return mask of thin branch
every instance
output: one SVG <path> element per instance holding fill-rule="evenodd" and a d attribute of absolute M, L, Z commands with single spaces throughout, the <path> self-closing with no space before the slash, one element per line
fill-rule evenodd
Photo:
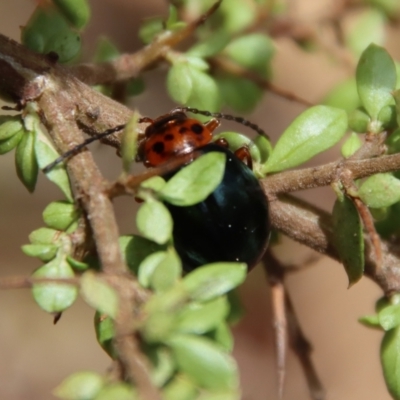
<path fill-rule="evenodd" d="M 258 74 L 250 70 L 243 67 L 231 60 L 226 57 L 219 56 L 211 59 L 210 61 L 211 65 L 231 74 L 240 77 L 245 78 L 251 81 L 256 84 L 260 88 L 273 93 L 287 100 L 296 102 L 304 105 L 307 107 L 313 106 L 313 103 L 297 95 L 292 92 L 279 87 L 275 85 L 266 79 L 263 78 Z"/>
<path fill-rule="evenodd" d="M 35 278 L 27 276 L 6 276 L 4 277 L 0 277 L 0 290 L 19 289 L 23 289 L 30 288 L 36 284 L 50 283 L 55 284 L 65 284 L 77 286 L 79 285 L 79 278 Z"/>
<path fill-rule="evenodd" d="M 298 357 L 304 371 L 312 400 L 325 400 L 325 391 L 319 378 L 311 358 L 312 347 L 302 331 L 301 327 L 288 293 L 286 292 L 285 302 L 286 306 L 289 335 L 289 341 L 293 350 Z"/>
<path fill-rule="evenodd" d="M 168 50 L 192 35 L 197 28 L 201 25 L 217 10 L 220 5 L 222 0 L 218 0 L 207 12 L 191 23 L 182 29 L 173 31 L 166 31 L 161 34 L 151 43 L 147 46 L 133 54 L 124 54 L 109 62 L 96 64 L 82 64 L 71 67 L 71 72 L 80 80 L 89 85 L 94 85 L 112 83 L 125 80 L 136 77 L 141 72 L 163 56 Z"/>
<path fill-rule="evenodd" d="M 285 302 L 286 290 L 284 286 L 284 270 L 280 265 L 279 261 L 274 257 L 270 251 L 268 251 L 263 258 L 263 264 L 267 279 L 270 286 L 271 294 L 271 300 L 273 317 L 272 317 L 275 340 L 275 345 L 278 380 L 278 388 L 279 398 L 283 398 L 283 392 L 284 388 L 287 345 L 287 321 L 285 307 Z"/>
<path fill-rule="evenodd" d="M 340 174 L 349 172 L 354 180 L 364 178 L 378 173 L 391 172 L 400 170 L 400 153 L 384 156 L 378 158 L 357 160 L 351 160 L 351 159 L 335 161 L 321 166 L 290 171 L 284 171 L 267 177 L 261 180 L 264 189 L 271 195 L 276 195 L 280 193 L 288 193 L 296 191 L 320 187 L 327 186 L 340 179 Z"/>

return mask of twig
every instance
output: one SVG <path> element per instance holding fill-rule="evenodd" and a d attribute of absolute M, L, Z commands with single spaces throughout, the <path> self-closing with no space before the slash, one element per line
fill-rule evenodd
<path fill-rule="evenodd" d="M 329 163 L 321 166 L 301 169 L 293 171 L 284 171 L 261 180 L 263 187 L 270 195 L 274 195 L 319 187 L 327 186 L 336 180 L 342 171 L 348 171 L 354 180 L 364 178 L 378 173 L 389 172 L 400 170 L 400 153 L 384 156 L 378 158 L 357 160 L 341 160 Z"/>
<path fill-rule="evenodd" d="M 194 31 L 208 19 L 218 8 L 222 0 L 218 0 L 206 13 L 180 30 L 163 32 L 150 44 L 137 52 L 133 54 L 124 54 L 109 62 L 97 64 L 82 64 L 72 67 L 71 70 L 75 77 L 89 85 L 94 85 L 112 83 L 129 79 L 138 76 L 138 74 L 165 54 L 171 48 L 192 35 Z"/>
<path fill-rule="evenodd" d="M 210 63 L 214 66 L 224 71 L 239 77 L 245 78 L 251 81 L 264 90 L 269 91 L 277 95 L 290 101 L 293 101 L 304 105 L 308 107 L 312 106 L 314 104 L 307 100 L 289 91 L 279 87 L 275 85 L 269 81 L 263 78 L 258 74 L 243 67 L 231 60 L 226 57 L 221 56 L 215 57 L 210 60 Z"/>
<path fill-rule="evenodd" d="M 283 398 L 283 393 L 285 377 L 285 371 L 287 347 L 287 322 L 285 306 L 285 300 L 286 292 L 283 280 L 284 274 L 284 270 L 280 265 L 279 261 L 274 257 L 270 251 L 268 251 L 263 258 L 263 264 L 267 279 L 270 286 L 271 294 L 272 311 L 273 317 L 272 317 L 275 340 L 276 359 L 278 378 L 278 389 L 279 397 Z"/>
<path fill-rule="evenodd" d="M 325 392 L 312 361 L 311 356 L 312 348 L 309 342 L 306 338 L 301 328 L 288 293 L 286 292 L 285 302 L 286 306 L 289 337 L 289 341 L 293 350 L 298 357 L 304 371 L 312 400 L 325 400 Z"/>

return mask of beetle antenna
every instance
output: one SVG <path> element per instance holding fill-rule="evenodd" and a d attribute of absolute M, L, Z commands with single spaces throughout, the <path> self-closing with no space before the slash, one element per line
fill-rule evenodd
<path fill-rule="evenodd" d="M 119 125 L 109 129 L 101 133 L 91 137 L 87 139 L 73 148 L 67 151 L 45 167 L 41 170 L 46 174 L 51 171 L 54 167 L 66 159 L 74 155 L 89 144 L 97 140 L 103 139 L 103 138 L 121 130 L 124 129 L 125 125 Z"/>
<path fill-rule="evenodd" d="M 257 125 L 242 117 L 235 116 L 228 114 L 221 113 L 215 112 L 215 113 L 194 108 L 190 107 L 177 107 L 171 112 L 189 112 L 194 114 L 198 114 L 219 119 L 223 119 L 241 124 L 253 130 L 259 134 L 265 137 L 269 140 L 269 137 L 264 130 Z"/>

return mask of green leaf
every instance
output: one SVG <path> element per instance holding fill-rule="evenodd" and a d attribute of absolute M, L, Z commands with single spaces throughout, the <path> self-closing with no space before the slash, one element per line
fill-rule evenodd
<path fill-rule="evenodd" d="M 351 77 L 338 84 L 336 84 L 333 88 L 327 95 L 323 101 L 325 105 L 343 109 L 348 112 L 351 112 L 357 108 L 361 105 L 357 90 L 357 87 L 355 78 Z"/>
<path fill-rule="evenodd" d="M 36 230 L 30 233 L 29 238 L 30 242 L 34 244 L 58 244 L 62 241 L 61 240 L 64 235 L 60 232 L 56 230 L 48 228 L 43 227 Z"/>
<path fill-rule="evenodd" d="M 170 312 L 156 312 L 150 314 L 141 328 L 140 331 L 141 336 L 144 337 L 147 343 L 165 343 L 169 338 L 174 331 L 174 328 L 176 320 L 174 313 Z"/>
<path fill-rule="evenodd" d="M 110 383 L 103 387 L 100 391 L 95 397 L 94 400 L 134 400 L 139 399 L 135 389 L 127 383 L 119 382 L 114 383 Z"/>
<path fill-rule="evenodd" d="M 225 321 L 221 321 L 220 323 L 212 333 L 211 334 L 207 335 L 225 351 L 227 352 L 231 352 L 233 351 L 234 341 L 232 333 L 228 325 Z"/>
<path fill-rule="evenodd" d="M 188 55 L 206 58 L 212 57 L 222 51 L 224 47 L 228 44 L 231 39 L 231 37 L 228 33 L 223 30 L 219 30 L 218 32 L 214 32 L 207 37 L 201 41 L 196 43 L 186 54 Z"/>
<path fill-rule="evenodd" d="M 393 398 L 393 399 L 400 400 L 400 378 L 399 380 L 400 372 L 400 328 L 398 327 L 387 332 L 386 332 L 383 338 L 381 345 L 381 360 L 383 371 L 384 378 L 388 389 Z"/>
<path fill-rule="evenodd" d="M 175 335 L 168 343 L 172 350 L 178 366 L 179 370 L 186 374 L 202 387 L 215 390 L 234 389 L 238 389 L 238 375 L 236 363 L 232 358 L 222 351 L 211 341 L 203 337 L 199 337 L 192 335 L 182 335 Z"/>
<path fill-rule="evenodd" d="M 192 67 L 190 70 L 190 74 L 192 81 L 193 88 L 187 103 L 183 104 L 202 110 L 207 110 L 213 112 L 219 110 L 221 104 L 221 100 L 218 86 L 216 82 L 213 77 L 203 71 L 197 69 Z"/>
<path fill-rule="evenodd" d="M 104 378 L 100 374 L 90 371 L 81 371 L 75 373 L 71 375 L 67 378 L 58 386 L 54 389 L 53 394 L 58 397 L 65 400 L 80 400 L 93 399 L 99 392 L 105 383 Z"/>
<path fill-rule="evenodd" d="M 352 132 L 348 139 L 346 141 L 343 145 L 341 149 L 341 152 L 344 158 L 348 158 L 354 154 L 361 146 L 362 142 L 359 137 L 356 133 Z"/>
<path fill-rule="evenodd" d="M 372 43 L 383 44 L 385 39 L 385 25 L 386 21 L 384 15 L 376 9 L 370 8 L 359 14 L 356 18 L 358 19 L 345 39 L 349 48 L 357 57 Z"/>
<path fill-rule="evenodd" d="M 218 12 L 222 13 L 222 20 L 220 23 L 222 29 L 223 29 L 231 35 L 235 33 L 239 33 L 249 27 L 254 23 L 258 16 L 258 12 L 255 4 L 251 3 L 244 2 L 241 0 L 229 0 L 229 2 L 223 1 L 220 6 Z"/>
<path fill-rule="evenodd" d="M 195 383 L 191 379 L 185 375 L 179 374 L 172 379 L 163 389 L 162 393 L 163 399 L 168 400 L 188 400 L 195 399 L 197 390 Z"/>
<path fill-rule="evenodd" d="M 261 99 L 263 95 L 264 91 L 253 82 L 245 78 L 231 75 L 225 75 L 217 77 L 217 81 L 223 101 L 229 107 L 240 113 L 248 113 L 254 110 L 254 109 Z"/>
<path fill-rule="evenodd" d="M 123 168 L 124 172 L 128 174 L 130 170 L 130 167 L 136 155 L 138 146 L 138 125 L 139 115 L 137 111 L 135 111 L 132 117 L 126 125 L 123 131 L 121 142 L 121 155 L 123 163 Z"/>
<path fill-rule="evenodd" d="M 15 155 L 15 160 L 17 172 L 18 177 L 31 194 L 34 190 L 36 185 L 38 173 L 38 165 L 34 149 L 34 134 L 31 132 L 26 132 L 18 144 Z"/>
<path fill-rule="evenodd" d="M 70 256 L 66 256 L 68 257 L 66 258 L 71 267 L 75 270 L 80 271 L 84 271 L 90 268 L 90 266 L 88 263 L 77 260 Z"/>
<path fill-rule="evenodd" d="M 390 304 L 385 307 L 384 307 L 379 311 L 378 315 L 380 326 L 386 331 L 388 331 L 399 326 L 400 324 L 400 304 Z"/>
<path fill-rule="evenodd" d="M 389 137 L 387 138 L 385 143 L 388 148 L 388 154 L 392 154 L 399 153 L 400 151 L 400 129 L 398 129 L 391 133 Z"/>
<path fill-rule="evenodd" d="M 90 8 L 88 2 L 85 0 L 53 0 L 53 2 L 57 7 L 73 26 L 79 29 L 84 28 L 90 19 Z"/>
<path fill-rule="evenodd" d="M 54 245 L 50 244 L 28 244 L 22 246 L 22 251 L 27 255 L 31 257 L 35 257 L 39 258 L 42 262 L 47 262 L 51 260 L 56 256 L 58 249 L 58 247 Z"/>
<path fill-rule="evenodd" d="M 82 296 L 86 302 L 88 304 L 92 307 L 101 312 L 108 315 L 114 319 L 116 318 L 118 311 L 118 304 L 119 300 L 116 291 L 107 283 L 92 271 L 87 271 L 82 276 L 80 282 L 80 288 Z"/>
<path fill-rule="evenodd" d="M 173 100 L 180 104 L 187 104 L 192 92 L 193 88 L 193 84 L 192 79 L 190 75 L 190 68 L 188 64 L 184 62 L 178 62 L 173 64 L 169 70 L 167 76 L 167 89 L 169 94 Z"/>
<path fill-rule="evenodd" d="M 154 242 L 137 235 L 128 235 L 126 236 L 121 236 L 119 239 L 120 248 L 125 261 L 132 272 L 136 275 L 138 271 L 139 266 L 147 256 L 158 251 L 166 250 L 166 245 L 159 245 Z"/>
<path fill-rule="evenodd" d="M 54 229 L 61 231 L 66 231 L 70 225 L 78 219 L 80 214 L 75 205 L 67 201 L 56 201 L 58 202 L 53 202 L 48 205 L 43 212 L 43 219 L 47 226 Z"/>
<path fill-rule="evenodd" d="M 346 112 L 336 108 L 325 106 L 315 106 L 305 111 L 293 121 L 291 125 L 287 128 L 278 141 L 273 152 L 267 162 L 266 167 L 266 172 L 276 172 L 297 166 L 307 161 L 316 155 L 328 149 L 338 142 L 346 132 L 347 126 L 347 119 Z"/>
<path fill-rule="evenodd" d="M 9 152 L 15 148 L 20 142 L 25 135 L 27 133 L 23 130 L 21 130 L 9 138 L 0 141 L 0 155 L 5 154 Z"/>
<path fill-rule="evenodd" d="M 163 346 L 157 346 L 154 351 L 150 353 L 146 351 L 146 353 L 149 357 L 153 364 L 153 368 L 151 372 L 151 378 L 153 383 L 158 387 L 164 386 L 167 381 L 169 381 L 174 374 L 176 369 L 176 366 L 172 356 L 171 351 L 167 348 Z"/>
<path fill-rule="evenodd" d="M 52 6 L 44 7 L 38 6 L 26 25 L 21 30 L 21 39 L 22 43 L 35 52 L 44 53 L 55 52 L 59 57 L 59 61 L 63 63 L 69 61 L 79 53 L 81 46 L 81 40 L 80 36 L 75 30 L 71 28 L 67 19 L 57 8 Z"/>
<path fill-rule="evenodd" d="M 358 133 L 366 133 L 369 129 L 371 123 L 371 119 L 368 114 L 363 110 L 365 109 L 354 109 L 349 115 L 349 121 L 348 121 L 350 129 Z"/>
<path fill-rule="evenodd" d="M 159 244 L 163 244 L 171 239 L 173 224 L 172 218 L 167 208 L 160 202 L 150 199 L 143 204 L 142 204 L 138 211 L 136 219 L 138 230 L 143 236 Z"/>
<path fill-rule="evenodd" d="M 368 207 L 375 208 L 388 207 L 400 201 L 400 180 L 396 179 L 391 173 L 384 173 L 382 174 L 376 174 L 366 179 L 359 189 L 358 194 L 361 199 Z"/>
<path fill-rule="evenodd" d="M 139 29 L 139 33 L 138 34 L 143 43 L 146 44 L 150 43 L 156 36 L 164 30 L 163 19 L 159 17 L 152 17 L 154 18 L 149 18 L 142 23 Z"/>
<path fill-rule="evenodd" d="M 78 291 L 76 286 L 68 284 L 58 283 L 38 283 L 33 285 L 32 293 L 35 300 L 42 309 L 50 313 L 54 313 L 63 311 L 72 305 L 77 297 Z M 74 273 L 73 271 L 63 256 L 59 256 L 36 270 L 32 276 L 34 278 L 64 279 L 66 278 L 74 278 Z"/>
<path fill-rule="evenodd" d="M 9 139 L 20 131 L 25 129 L 24 128 L 21 118 L 21 115 L 17 115 L 13 116 L 9 115 L 0 115 L 0 142 L 2 142 L 8 139 Z"/>
<path fill-rule="evenodd" d="M 363 106 L 374 121 L 376 120 L 381 109 L 393 102 L 393 97 L 392 93 L 395 89 L 397 81 L 395 64 L 388 52 L 384 48 L 371 44 L 362 54 L 357 67 L 356 76 L 358 92 Z"/>
<path fill-rule="evenodd" d="M 387 105 L 381 109 L 378 115 L 378 120 L 381 124 L 382 125 L 382 129 L 392 130 L 396 128 L 397 128 L 397 118 L 396 107 L 393 105 Z"/>
<path fill-rule="evenodd" d="M 218 152 L 211 152 L 203 155 L 181 170 L 171 178 L 159 193 L 164 200 L 174 205 L 181 206 L 190 206 L 200 202 L 207 198 L 221 182 L 224 174 L 226 154 Z"/>
<path fill-rule="evenodd" d="M 400 10 L 400 3 L 396 0 L 366 0 L 366 2 L 377 8 L 387 14 L 387 16 L 395 18 L 398 14 Z"/>
<path fill-rule="evenodd" d="M 226 297 L 217 297 L 216 299 L 203 303 L 192 302 L 185 306 L 179 314 L 176 329 L 182 333 L 192 333 L 201 335 L 214 329 L 222 322 L 229 312 L 229 306 Z"/>
<path fill-rule="evenodd" d="M 162 177 L 158 176 L 154 176 L 141 183 L 140 187 L 145 189 L 149 189 L 154 191 L 156 192 L 161 191 L 164 186 L 165 186 L 166 182 Z"/>
<path fill-rule="evenodd" d="M 118 49 L 115 45 L 109 38 L 104 36 L 100 36 L 97 42 L 96 47 L 95 54 L 93 60 L 93 61 L 97 63 L 111 61 L 120 55 L 120 53 Z"/>
<path fill-rule="evenodd" d="M 351 286 L 359 280 L 363 276 L 364 268 L 364 245 L 363 230 L 359 215 L 355 206 L 351 200 L 345 196 L 341 199 L 337 199 L 332 212 L 334 240 L 335 246 L 339 254 L 344 266 L 349 279 L 349 286 Z"/>
<path fill-rule="evenodd" d="M 247 272 L 247 267 L 246 263 L 222 262 L 220 263 L 214 263 L 206 265 L 191 272 L 183 278 L 183 283 L 191 298 L 197 301 L 207 301 L 226 293 L 241 284 L 245 280 Z"/>
<path fill-rule="evenodd" d="M 223 53 L 240 65 L 247 69 L 253 70 L 258 73 L 263 77 L 267 77 L 268 67 L 275 50 L 275 46 L 270 38 L 264 34 L 258 33 L 251 33 L 249 34 L 243 35 L 231 41 L 228 46 L 224 49 Z"/>
<path fill-rule="evenodd" d="M 111 358 L 116 359 L 116 352 L 113 345 L 113 339 L 115 335 L 114 323 L 111 317 L 107 315 L 103 314 L 96 310 L 94 321 L 96 336 L 98 342 L 103 349 Z"/>
<path fill-rule="evenodd" d="M 211 111 L 216 111 L 219 109 L 220 103 L 219 89 L 214 79 L 208 74 L 201 69 L 191 63 L 190 60 L 183 59 L 173 64 L 168 73 L 167 78 L 167 86 L 168 92 L 172 99 L 178 103 L 185 105 L 189 105 L 195 108 L 204 109 Z"/>
<path fill-rule="evenodd" d="M 59 156 L 55 149 L 51 146 L 47 139 L 42 132 L 36 131 L 35 150 L 36 154 L 36 158 L 39 164 L 39 168 L 42 169 L 48 165 L 55 160 Z M 68 176 L 66 172 L 65 167 L 61 162 L 46 174 L 47 178 L 58 186 L 70 202 L 73 202 L 73 198 L 71 190 Z"/>
<path fill-rule="evenodd" d="M 180 277 L 182 273 L 182 265 L 181 261 L 174 248 L 170 248 L 166 253 L 164 258 L 159 262 L 150 278 L 150 285 L 156 292 L 160 292 L 165 291 L 173 287 Z"/>
<path fill-rule="evenodd" d="M 146 257 L 142 262 L 139 267 L 138 272 L 138 280 L 141 286 L 146 288 L 150 287 L 151 277 L 158 265 L 166 258 L 167 252 L 165 251 L 159 251 L 154 253 L 153 253 Z"/>
<path fill-rule="evenodd" d="M 363 316 L 358 319 L 359 322 L 365 326 L 370 328 L 374 328 L 381 329 L 381 325 L 380 324 L 378 315 L 374 314 L 375 315 L 369 315 Z"/>

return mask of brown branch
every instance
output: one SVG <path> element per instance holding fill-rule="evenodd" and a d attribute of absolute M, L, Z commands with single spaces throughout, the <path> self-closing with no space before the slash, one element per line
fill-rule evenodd
<path fill-rule="evenodd" d="M 400 153 L 392 155 L 382 156 L 378 158 L 357 160 L 351 160 L 353 159 L 335 161 L 321 166 L 290 171 L 285 171 L 269 176 L 261 181 L 264 188 L 270 195 L 282 193 L 287 193 L 301 190 L 327 186 L 340 179 L 340 175 L 344 173 L 350 173 L 353 180 L 364 178 L 378 173 L 391 172 L 400 170 Z"/>
<path fill-rule="evenodd" d="M 0 290 L 19 289 L 31 288 L 34 284 L 50 283 L 61 284 L 65 284 L 77 286 L 79 285 L 79 278 L 36 278 L 25 276 L 6 276 L 4 277 L 0 277 Z"/>
<path fill-rule="evenodd" d="M 112 61 L 98 64 L 81 64 L 70 68 L 71 72 L 80 80 L 88 85 L 92 85 L 112 83 L 137 77 L 139 73 L 164 56 L 168 50 L 192 35 L 194 31 L 208 19 L 218 8 L 222 0 L 218 0 L 206 13 L 180 30 L 162 32 L 151 44 L 133 54 L 124 54 Z"/>
<path fill-rule="evenodd" d="M 269 197 L 270 201 L 270 213 L 272 226 L 294 240 L 330 257 L 340 261 L 339 255 L 333 245 L 333 226 L 330 214 L 314 206 L 292 196 L 288 195 L 281 195 L 278 200 L 274 195 Z M 377 271 L 376 266 L 377 261 L 374 249 L 367 240 L 365 243 L 365 274 L 378 284 L 387 296 L 395 292 L 400 292 L 400 246 L 381 239 L 382 259 L 382 269 Z"/>
<path fill-rule="evenodd" d="M 313 106 L 313 103 L 289 91 L 279 87 L 275 85 L 266 79 L 262 77 L 258 74 L 250 70 L 243 67 L 231 60 L 226 57 L 220 56 L 211 59 L 210 61 L 211 65 L 231 74 L 240 77 L 248 79 L 254 83 L 260 88 L 273 93 L 277 95 L 290 101 L 293 101 L 306 106 L 307 107 Z"/>
<path fill-rule="evenodd" d="M 276 358 L 278 378 L 278 388 L 279 398 L 283 398 L 283 390 L 284 388 L 287 346 L 287 322 L 285 306 L 285 302 L 286 290 L 284 286 L 284 270 L 277 259 L 273 255 L 270 250 L 263 256 L 263 264 L 267 279 L 270 286 L 271 293 L 272 317 L 275 341 Z"/>
<path fill-rule="evenodd" d="M 311 397 L 314 400 L 323 400 L 326 398 L 324 389 L 316 371 L 316 369 L 311 359 L 312 347 L 302 330 L 291 300 L 287 292 L 286 293 L 285 302 L 287 314 L 289 337 L 289 341 L 293 350 L 298 357 L 306 378 Z"/>

